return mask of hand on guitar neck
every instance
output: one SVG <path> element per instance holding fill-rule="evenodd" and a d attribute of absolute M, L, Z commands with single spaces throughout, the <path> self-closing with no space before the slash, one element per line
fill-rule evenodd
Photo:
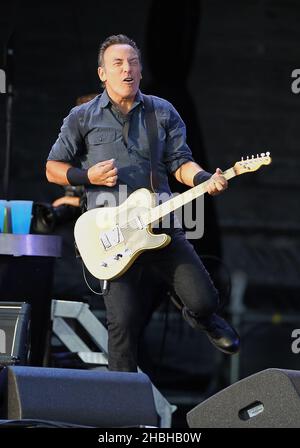
<path fill-rule="evenodd" d="M 210 195 L 215 196 L 226 190 L 228 186 L 228 182 L 224 176 L 222 170 L 219 168 L 217 168 L 216 171 L 209 180 L 209 182 L 207 186 L 207 191 Z"/>

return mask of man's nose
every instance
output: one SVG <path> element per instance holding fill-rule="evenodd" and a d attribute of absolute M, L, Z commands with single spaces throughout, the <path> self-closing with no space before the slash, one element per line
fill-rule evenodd
<path fill-rule="evenodd" d="M 130 65 L 128 61 L 125 61 L 123 65 L 123 69 L 125 72 L 129 72 L 130 70 Z"/>

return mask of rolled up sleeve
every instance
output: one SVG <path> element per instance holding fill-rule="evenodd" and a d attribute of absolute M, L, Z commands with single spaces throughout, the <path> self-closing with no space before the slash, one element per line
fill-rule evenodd
<path fill-rule="evenodd" d="M 83 149 L 83 140 L 82 135 L 80 131 L 80 125 L 79 120 L 77 114 L 77 108 L 73 108 L 68 116 L 64 120 L 58 137 L 56 141 L 52 147 L 47 159 L 48 160 L 53 160 L 57 161 L 70 162 L 74 161 Z"/>
<path fill-rule="evenodd" d="M 166 124 L 166 130 L 167 134 L 166 139 L 166 144 L 164 154 L 164 162 L 166 165 L 169 173 L 174 173 L 180 166 L 189 161 L 194 161 L 191 150 L 190 149 L 186 142 L 186 127 L 183 121 L 178 113 L 174 107 L 171 104 L 170 114 Z"/>

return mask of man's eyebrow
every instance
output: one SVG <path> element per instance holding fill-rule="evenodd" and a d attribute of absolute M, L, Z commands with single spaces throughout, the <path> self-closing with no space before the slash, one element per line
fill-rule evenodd
<path fill-rule="evenodd" d="M 123 61 L 123 58 L 117 58 L 117 57 L 113 59 L 113 62 L 116 62 Z M 133 57 L 129 59 L 129 61 L 133 61 L 138 60 L 138 57 L 136 56 Z"/>

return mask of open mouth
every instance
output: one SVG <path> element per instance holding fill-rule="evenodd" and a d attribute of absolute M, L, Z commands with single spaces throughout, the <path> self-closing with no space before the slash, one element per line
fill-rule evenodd
<path fill-rule="evenodd" d="M 124 82 L 127 84 L 132 84 L 134 81 L 135 80 L 131 77 L 127 77 L 123 79 L 123 83 Z"/>

